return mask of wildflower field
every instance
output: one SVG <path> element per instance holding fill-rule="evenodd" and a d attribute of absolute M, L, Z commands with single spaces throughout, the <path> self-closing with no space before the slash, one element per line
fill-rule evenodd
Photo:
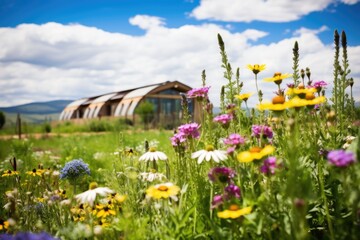
<path fill-rule="evenodd" d="M 353 94 L 354 81 L 351 76 L 347 53 L 346 34 L 335 31 L 334 40 L 334 62 L 333 79 L 317 80 L 309 68 L 301 69 L 298 42 L 294 43 L 292 73 L 267 73 L 265 64 L 248 65 L 243 71 L 253 71 L 257 92 L 249 93 L 243 92 L 242 87 L 248 83 L 241 80 L 239 67 L 234 71 L 228 59 L 222 37 L 218 35 L 222 65 L 225 81 L 221 93 L 221 114 L 214 115 L 207 96 L 212 87 L 206 83 L 206 71 L 202 71 L 202 87 L 193 89 L 183 96 L 182 102 L 183 122 L 173 131 L 153 130 L 147 131 L 123 130 L 109 132 L 101 135 L 60 137 L 22 140 L 1 140 L 0 225 L 0 239 L 358 239 L 360 235 L 360 169 L 359 165 L 360 147 L 360 110 L 355 105 Z M 192 122 L 187 103 L 189 98 L 194 98 L 203 106 L 202 122 Z M 272 99 L 263 99 L 262 90 L 258 88 L 258 80 L 277 85 L 277 90 Z M 247 104 L 248 98 L 257 98 L 256 108 L 250 109 Z"/>

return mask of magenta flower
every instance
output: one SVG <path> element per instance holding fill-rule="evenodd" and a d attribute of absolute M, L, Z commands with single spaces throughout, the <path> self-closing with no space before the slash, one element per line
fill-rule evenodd
<path fill-rule="evenodd" d="M 313 87 L 317 89 L 317 92 L 320 92 L 322 88 L 328 85 L 325 81 L 321 80 L 322 81 L 318 81 L 313 84 Z"/>
<path fill-rule="evenodd" d="M 245 142 L 245 137 L 244 139 L 241 135 L 234 133 L 232 134 L 230 134 L 228 138 L 224 139 L 224 144 L 229 145 L 237 145 L 244 144 Z"/>
<path fill-rule="evenodd" d="M 204 87 L 200 88 L 194 88 L 188 91 L 187 93 L 187 97 L 190 98 L 206 98 L 208 94 L 209 88 L 211 87 Z"/>
<path fill-rule="evenodd" d="M 215 167 L 210 170 L 208 174 L 209 179 L 213 182 L 222 183 L 230 183 L 233 178 L 235 177 L 236 173 L 233 169 L 226 167 Z"/>
<path fill-rule="evenodd" d="M 196 123 L 191 123 L 187 124 L 184 124 L 178 127 L 178 129 L 179 133 L 183 133 L 185 136 L 186 137 L 198 138 L 200 135 L 199 131 L 198 130 L 200 126 Z"/>
<path fill-rule="evenodd" d="M 286 87 L 290 88 L 294 88 L 296 86 L 292 83 L 290 83 L 286 85 L 288 86 Z"/>
<path fill-rule="evenodd" d="M 186 140 L 186 136 L 183 132 L 179 132 L 175 134 L 174 135 L 174 136 L 170 138 L 171 142 L 172 145 L 175 146 L 179 146 L 181 143 L 186 141 L 187 139 Z"/>
<path fill-rule="evenodd" d="M 353 163 L 355 163 L 355 157 L 353 153 L 351 152 L 347 152 L 343 150 L 332 150 L 334 151 L 330 151 L 327 155 L 327 158 L 329 163 L 338 167 L 346 167 L 352 164 Z"/>
<path fill-rule="evenodd" d="M 224 195 L 225 199 L 230 199 L 234 197 L 236 198 L 240 198 L 241 196 L 241 192 L 239 187 L 233 184 L 231 184 L 226 187 L 225 187 L 224 191 L 225 189 Z"/>
<path fill-rule="evenodd" d="M 217 116 L 212 120 L 215 122 L 216 122 L 226 125 L 224 124 L 228 124 L 233 118 L 234 117 L 230 114 L 223 114 L 218 116 Z"/>
<path fill-rule="evenodd" d="M 267 138 L 273 138 L 273 132 L 271 127 L 264 125 L 253 125 L 252 128 L 252 136 L 256 136 L 254 137 L 258 138 L 262 137 Z"/>
<path fill-rule="evenodd" d="M 215 195 L 213 198 L 212 204 L 211 205 L 211 209 L 217 208 L 218 207 L 224 203 L 224 200 L 222 195 Z"/>
<path fill-rule="evenodd" d="M 228 147 L 226 151 L 228 155 L 232 155 L 234 152 L 236 148 L 235 146 L 231 146 L 233 147 Z"/>
<path fill-rule="evenodd" d="M 260 171 L 265 174 L 273 174 L 271 175 L 275 174 L 275 170 L 277 167 L 276 161 L 276 157 L 269 157 L 265 160 L 264 160 L 263 164 L 260 168 Z"/>

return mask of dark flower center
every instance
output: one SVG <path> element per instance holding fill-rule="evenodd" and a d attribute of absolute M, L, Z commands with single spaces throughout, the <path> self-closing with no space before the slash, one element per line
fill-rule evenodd
<path fill-rule="evenodd" d="M 224 175 L 220 175 L 222 176 L 219 176 L 219 181 L 222 183 L 226 183 L 228 181 L 228 177 Z"/>

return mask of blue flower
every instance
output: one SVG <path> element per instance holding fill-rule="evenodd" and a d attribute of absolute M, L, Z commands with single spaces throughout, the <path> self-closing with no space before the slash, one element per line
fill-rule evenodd
<path fill-rule="evenodd" d="M 60 179 L 68 179 L 73 180 L 81 176 L 86 174 L 90 175 L 90 170 L 88 164 L 84 163 L 82 159 L 75 159 L 65 164 L 64 168 L 61 169 L 60 174 Z"/>
<path fill-rule="evenodd" d="M 57 240 L 57 238 L 52 237 L 52 236 L 45 232 L 38 233 L 26 232 L 20 232 L 15 235 L 6 234 L 2 234 L 0 235 L 0 239 L 5 240 Z"/>

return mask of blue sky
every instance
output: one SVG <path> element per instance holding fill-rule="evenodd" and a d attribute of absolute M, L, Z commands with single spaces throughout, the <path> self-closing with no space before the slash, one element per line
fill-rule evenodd
<path fill-rule="evenodd" d="M 317 29 L 324 25 L 328 26 L 331 29 L 345 30 L 349 35 L 348 41 L 350 45 L 360 45 L 360 28 L 357 23 L 360 23 L 360 3 L 352 5 L 345 4 L 340 2 L 331 4 L 322 11 L 312 12 L 298 20 L 287 22 L 278 23 L 259 21 L 244 22 L 222 21 L 210 19 L 200 20 L 190 16 L 191 11 L 199 4 L 199 0 L 157 0 L 153 1 L 145 0 L 114 0 L 110 1 L 92 0 L 82 0 L 78 1 L 66 0 L 39 0 L 35 1 L 19 0 L 1 0 L 0 26 L 5 27 L 14 27 L 23 23 L 32 23 L 41 24 L 49 22 L 56 22 L 64 24 L 75 23 L 79 23 L 88 26 L 93 26 L 111 32 L 120 32 L 133 35 L 143 35 L 144 31 L 131 25 L 128 20 L 132 17 L 140 14 L 156 16 L 166 19 L 166 26 L 170 28 L 178 27 L 187 24 L 201 24 L 205 22 L 210 22 L 225 25 L 230 24 L 232 32 L 242 31 L 248 28 L 254 28 L 266 31 L 271 31 L 272 34 L 261 40 L 262 44 L 280 40 L 292 30 L 305 26 L 312 29 Z M 333 31 L 326 31 L 318 34 L 322 41 L 326 43 L 332 43 Z"/>
<path fill-rule="evenodd" d="M 5 49 L 0 52 L 0 87 L 3 91 L 0 106 L 8 106 L 35 101 L 44 101 L 58 99 L 73 99 L 130 88 L 151 83 L 177 79 L 193 87 L 198 87 L 201 82 L 194 84 L 203 69 L 207 70 L 209 82 L 213 90 L 211 97 L 216 106 L 219 100 L 218 91 L 221 86 L 217 81 L 222 75 L 216 42 L 216 35 L 219 31 L 224 38 L 230 60 L 244 71 L 244 80 L 252 76 L 243 68 L 249 63 L 268 63 L 268 71 L 263 77 L 271 76 L 276 71 L 291 72 L 291 62 L 283 63 L 284 59 L 291 60 L 291 46 L 295 40 L 299 41 L 303 67 L 313 67 L 317 78 L 328 80 L 331 86 L 331 60 L 333 36 L 334 29 L 345 30 L 347 34 L 350 54 L 358 55 L 360 43 L 360 4 L 359 0 L 302 0 L 298 1 L 284 0 L 271 1 L 253 0 L 122 0 L 114 1 L 98 0 L 76 1 L 32 0 L 0 0 L 0 48 Z M 355 81 L 360 74 L 356 66 L 360 57 L 353 56 L 351 64 Z M 254 83 L 250 83 L 243 89 L 251 92 L 254 88 Z M 42 92 L 33 90 L 40 84 L 45 87 Z M 82 87 L 85 82 L 89 85 L 88 90 Z M 264 85 L 270 95 L 272 90 Z M 126 62 L 121 57 L 122 53 L 125 57 Z M 178 60 L 172 58 L 178 55 Z M 317 55 L 322 55 L 325 61 Z"/>

